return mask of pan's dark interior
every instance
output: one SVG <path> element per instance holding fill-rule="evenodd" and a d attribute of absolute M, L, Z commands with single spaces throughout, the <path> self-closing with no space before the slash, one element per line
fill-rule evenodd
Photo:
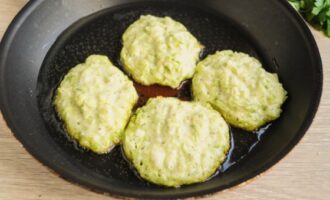
<path fill-rule="evenodd" d="M 265 171 L 286 155 L 302 137 L 311 123 L 318 107 L 322 89 L 322 67 L 319 52 L 310 32 L 302 20 L 287 3 L 286 0 L 251 0 L 247 1 L 237 0 L 126 0 L 103 0 L 93 1 L 87 0 L 53 1 L 31 1 L 15 20 L 2 40 L 0 50 L 0 105 L 4 118 L 16 137 L 32 155 L 66 179 L 95 190 L 117 195 L 145 198 L 180 198 L 206 194 L 228 188 L 243 182 Z M 289 98 L 283 107 L 283 112 L 280 118 L 257 133 L 247 133 L 232 128 L 233 147 L 229 159 L 219 173 L 207 182 L 179 188 L 165 188 L 146 183 L 137 177 L 123 158 L 119 147 L 107 155 L 98 155 L 82 150 L 66 137 L 61 123 L 56 117 L 52 103 L 53 93 L 60 81 L 70 68 L 84 61 L 89 54 L 106 54 L 118 67 L 122 67 L 118 61 L 121 44 L 120 38 L 126 27 L 142 14 L 167 15 L 181 22 L 195 35 L 206 48 L 201 58 L 217 50 L 228 49 L 245 52 L 260 59 L 268 71 L 278 73 L 281 81 L 289 94 Z M 189 82 L 179 91 L 169 91 L 165 88 L 138 88 L 145 91 L 153 91 L 141 96 L 142 102 L 149 96 L 158 93 L 189 100 Z"/>
<path fill-rule="evenodd" d="M 138 5 L 105 10 L 85 18 L 79 21 L 70 27 L 61 35 L 48 53 L 40 72 L 38 84 L 38 100 L 41 113 L 48 127 L 49 132 L 55 141 L 72 157 L 88 168 L 106 177 L 129 184 L 139 185 L 145 187 L 158 187 L 140 179 L 123 157 L 121 150 L 119 146 L 106 155 L 97 155 L 93 153 L 82 149 L 74 142 L 68 138 L 61 122 L 57 116 L 53 104 L 53 100 L 54 92 L 64 76 L 70 68 L 84 61 L 89 55 L 96 54 L 107 55 L 114 64 L 122 69 L 119 57 L 122 46 L 121 41 L 121 37 L 127 27 L 141 16 L 149 14 L 159 16 L 169 16 L 184 24 L 197 39 L 206 47 L 201 54 L 202 59 L 218 50 L 232 49 L 233 50 L 247 53 L 262 60 L 256 48 L 258 45 L 253 42 L 243 30 L 223 17 L 218 15 L 208 13 L 201 9 L 190 7 L 171 4 L 162 5 L 156 4 L 157 5 L 144 6 Z M 227 170 L 229 170 L 232 165 L 236 164 L 250 152 L 260 141 L 262 134 L 272 134 L 265 130 L 271 125 L 269 124 L 254 133 L 249 133 L 239 129 L 232 127 L 232 147 L 227 160 L 214 178 L 220 177 Z M 190 81 L 188 80 L 178 90 L 174 90 L 167 87 L 155 86 L 146 87 L 135 83 L 135 87 L 139 90 L 140 100 L 138 106 L 142 106 L 148 97 L 157 96 L 174 96 L 184 100 L 191 100 Z"/>

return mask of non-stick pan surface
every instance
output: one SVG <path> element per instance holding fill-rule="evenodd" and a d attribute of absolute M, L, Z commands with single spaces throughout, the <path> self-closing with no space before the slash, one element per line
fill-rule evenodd
<path fill-rule="evenodd" d="M 127 0 L 122 1 L 110 0 L 89 1 L 85 0 L 56 0 L 54 1 L 31 1 L 17 16 L 7 32 L 1 44 L 0 82 L 1 96 L 1 110 L 9 126 L 17 138 L 32 155 L 66 179 L 85 186 L 91 189 L 116 195 L 146 198 L 179 198 L 205 194 L 221 190 L 243 182 L 261 173 L 285 156 L 302 137 L 311 123 L 318 106 L 322 89 L 322 68 L 319 53 L 311 34 L 302 20 L 285 1 L 271 0 L 252 0 L 248 1 L 234 0 L 203 1 Z M 120 146 L 107 155 L 96 155 L 81 149 L 67 138 L 61 122 L 57 117 L 52 104 L 53 93 L 61 80 L 71 67 L 84 61 L 87 56 L 93 54 L 105 54 L 120 68 L 119 55 L 121 47 L 121 36 L 127 27 L 142 14 L 151 14 L 159 16 L 169 16 L 183 23 L 199 40 L 206 47 L 201 59 L 217 50 L 230 49 L 245 52 L 260 59 L 263 63 L 266 70 L 278 73 L 281 81 L 289 93 L 289 98 L 283 108 L 284 112 L 280 118 L 255 133 L 248 133 L 232 128 L 232 148 L 225 164 L 208 182 L 183 187 L 178 189 L 156 186 L 140 179 L 122 155 Z M 157 95 L 176 96 L 184 100 L 190 100 L 190 86 L 189 81 L 178 92 L 167 88 L 155 87 L 147 88 L 136 85 L 140 93 L 140 105 L 149 97 Z"/>

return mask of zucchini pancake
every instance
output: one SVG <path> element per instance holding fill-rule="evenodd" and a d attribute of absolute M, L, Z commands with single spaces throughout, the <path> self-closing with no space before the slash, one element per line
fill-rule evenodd
<path fill-rule="evenodd" d="M 211 104 L 215 109 L 219 111 L 228 123 L 236 127 L 249 131 L 253 131 L 265 124 L 278 118 L 282 112 L 281 107 L 287 97 L 287 93 L 280 82 L 277 74 L 273 74 L 268 72 L 262 68 L 262 64 L 256 59 L 246 54 L 228 50 L 221 51 L 209 56 L 198 64 L 192 83 L 192 87 L 194 99 L 198 101 Z"/>
<path fill-rule="evenodd" d="M 88 57 L 85 63 L 78 65 L 70 70 L 61 83 L 56 92 L 54 104 L 59 117 L 64 123 L 65 128 L 68 134 L 74 139 L 83 147 L 92 151 L 100 154 L 109 152 L 113 147 L 121 141 L 122 134 L 131 114 L 134 105 L 137 103 L 138 95 L 131 81 L 118 68 L 114 66 L 106 56 L 93 55 Z"/>
<path fill-rule="evenodd" d="M 183 80 L 192 78 L 195 71 L 196 65 L 199 60 L 200 51 L 204 48 L 197 40 L 186 28 L 185 26 L 169 17 L 157 17 L 149 15 L 142 16 L 127 28 L 122 38 L 123 46 L 121 53 L 121 61 L 126 71 L 132 76 L 134 80 L 144 85 L 152 85 L 157 84 L 174 88 L 178 88 Z"/>
<path fill-rule="evenodd" d="M 229 127 L 220 114 L 209 106 L 198 102 L 185 102 L 175 98 L 170 98 L 158 97 L 150 99 L 145 106 L 138 109 L 131 119 L 125 132 L 123 140 L 123 149 L 126 156 L 132 163 L 139 173 L 141 177 L 153 183 L 166 186 L 177 187 L 184 185 L 205 181 L 217 171 L 225 159 L 230 147 L 230 138 Z"/>

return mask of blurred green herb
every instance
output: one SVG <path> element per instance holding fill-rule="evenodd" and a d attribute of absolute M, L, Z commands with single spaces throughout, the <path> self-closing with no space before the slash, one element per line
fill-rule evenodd
<path fill-rule="evenodd" d="M 300 12 L 305 19 L 323 30 L 326 35 L 330 37 L 330 0 L 288 0 L 291 5 L 298 11 Z"/>

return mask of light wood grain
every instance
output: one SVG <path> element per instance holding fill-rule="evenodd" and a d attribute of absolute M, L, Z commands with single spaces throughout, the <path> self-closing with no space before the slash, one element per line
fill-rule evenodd
<path fill-rule="evenodd" d="M 320 108 L 313 124 L 306 135 L 297 147 L 284 159 L 270 170 L 256 179 L 238 187 L 203 198 L 206 199 L 220 199 L 224 200 L 253 199 L 280 199 L 325 200 L 330 198 L 330 39 L 325 37 L 323 34 L 313 30 L 314 35 L 321 51 L 324 69 L 324 91 Z M 109 200 L 113 198 L 92 192 L 70 183 L 60 178 L 29 155 L 19 142 L 17 141 L 0 116 L 0 200 L 32 200 L 39 199 L 50 200 L 54 199 L 58 200 L 62 200 L 81 199 L 79 200 L 102 199 Z M 27 0 L 0 0 L 0 39 L 12 19 Z"/>

